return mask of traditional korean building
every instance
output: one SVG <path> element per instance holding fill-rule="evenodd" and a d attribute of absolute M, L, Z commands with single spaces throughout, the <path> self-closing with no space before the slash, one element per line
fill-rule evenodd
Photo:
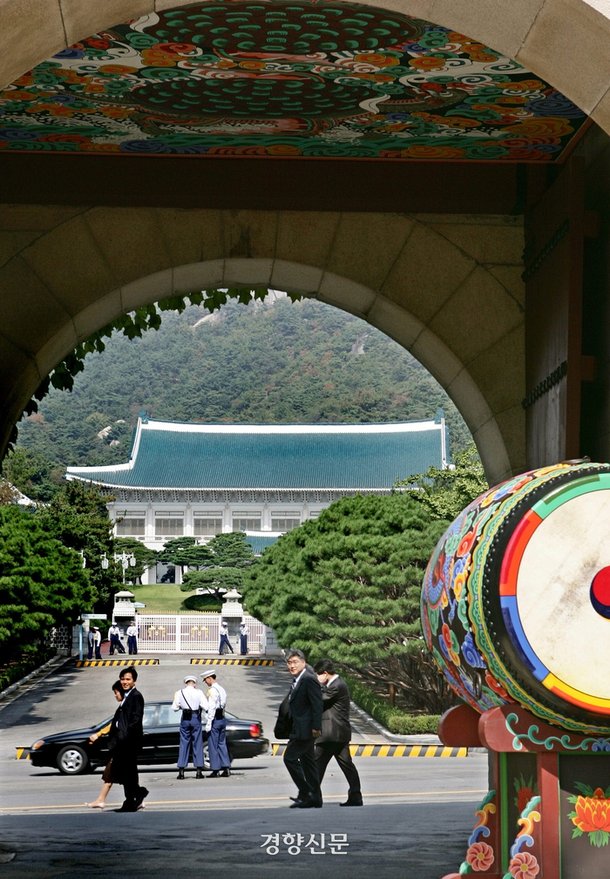
<path fill-rule="evenodd" d="M 308 519 L 317 517 L 323 509 L 339 498 L 359 494 L 389 494 L 395 482 L 432 467 L 447 467 L 447 433 L 443 414 L 439 411 L 436 420 L 402 423 L 354 425 L 278 425 L 192 424 L 156 421 L 139 418 L 128 463 L 101 467 L 68 467 L 67 478 L 93 482 L 112 498 L 107 505 L 117 536 L 135 537 L 154 549 L 161 549 L 167 540 L 182 536 L 193 536 L 203 542 L 222 532 L 243 531 L 251 538 L 255 551 Z"/>

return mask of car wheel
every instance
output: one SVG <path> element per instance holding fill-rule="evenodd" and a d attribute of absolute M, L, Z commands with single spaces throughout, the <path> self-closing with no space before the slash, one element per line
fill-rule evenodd
<path fill-rule="evenodd" d="M 62 774 L 75 775 L 85 772 L 89 764 L 89 760 L 87 754 L 81 747 L 74 745 L 68 745 L 60 750 L 57 757 L 57 766 Z"/>

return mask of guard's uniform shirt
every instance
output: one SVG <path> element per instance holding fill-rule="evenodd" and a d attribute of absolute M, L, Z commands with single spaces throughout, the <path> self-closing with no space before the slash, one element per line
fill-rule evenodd
<path fill-rule="evenodd" d="M 175 711 L 182 710 L 180 725 L 180 745 L 177 765 L 180 770 L 186 768 L 191 752 L 193 763 L 197 769 L 203 769 L 204 764 L 203 741 L 203 729 L 201 717 L 201 713 L 207 711 L 208 701 L 203 692 L 195 687 L 186 686 L 182 689 L 175 692 L 172 707 Z"/>
<path fill-rule="evenodd" d="M 227 700 L 227 693 L 217 682 L 211 685 L 208 691 L 208 701 L 206 725 L 206 731 L 210 731 L 212 728 L 212 723 L 216 716 L 217 709 L 225 709 Z"/>
<path fill-rule="evenodd" d="M 208 711 L 208 701 L 205 695 L 200 689 L 193 687 L 186 687 L 175 692 L 172 706 L 173 710 L 188 710 L 189 708 L 195 711 L 202 709 L 203 713 Z"/>

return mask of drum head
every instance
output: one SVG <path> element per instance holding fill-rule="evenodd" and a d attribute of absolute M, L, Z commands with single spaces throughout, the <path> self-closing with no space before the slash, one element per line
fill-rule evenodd
<path fill-rule="evenodd" d="M 484 567 L 480 596 L 486 611 L 485 653 L 492 651 L 491 665 L 506 668 L 501 678 L 510 696 L 553 723 L 586 728 L 610 727 L 610 473 L 578 469 L 576 474 L 550 481 L 528 496 L 526 504 L 518 504 L 500 526 L 493 550 Z"/>

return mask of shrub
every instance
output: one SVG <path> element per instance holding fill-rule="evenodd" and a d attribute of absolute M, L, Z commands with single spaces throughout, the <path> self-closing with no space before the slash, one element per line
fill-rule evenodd
<path fill-rule="evenodd" d="M 38 668 L 54 656 L 56 652 L 54 648 L 44 648 L 39 651 L 25 654 L 10 661 L 0 667 L 0 692 Z"/>
<path fill-rule="evenodd" d="M 390 732 L 398 735 L 437 734 L 440 715 L 410 714 L 387 703 L 366 686 L 347 675 L 342 674 L 350 689 L 353 701 L 376 720 Z"/>

